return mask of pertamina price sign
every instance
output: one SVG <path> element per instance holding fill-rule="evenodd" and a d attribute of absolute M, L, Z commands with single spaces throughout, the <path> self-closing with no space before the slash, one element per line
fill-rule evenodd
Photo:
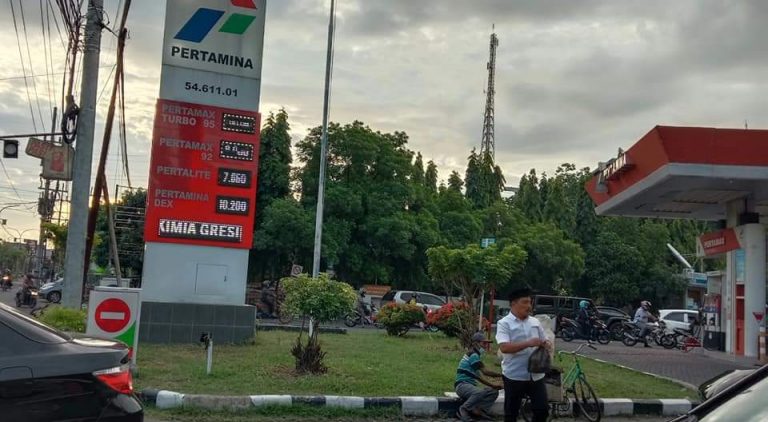
<path fill-rule="evenodd" d="M 249 249 L 251 245 L 256 202 L 260 121 L 258 113 L 160 99 L 157 104 L 153 140 L 144 241 L 177 243 L 208 246 L 218 246 Z"/>

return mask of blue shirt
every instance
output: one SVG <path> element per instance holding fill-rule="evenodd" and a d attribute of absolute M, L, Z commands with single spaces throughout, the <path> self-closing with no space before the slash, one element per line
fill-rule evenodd
<path fill-rule="evenodd" d="M 477 352 L 473 351 L 464 355 L 458 365 L 455 385 L 464 382 L 469 383 L 473 385 L 477 385 L 477 379 L 479 376 L 479 369 L 483 366 L 481 358 Z"/>
<path fill-rule="evenodd" d="M 538 320 L 534 317 L 530 316 L 524 320 L 520 320 L 511 313 L 499 321 L 497 325 L 496 341 L 498 344 L 507 343 L 517 343 L 525 341 L 533 337 L 538 337 L 542 340 L 546 340 L 543 328 Z M 522 381 L 537 381 L 543 378 L 544 374 L 533 373 L 528 372 L 528 362 L 530 355 L 537 349 L 534 347 L 529 347 L 512 354 L 507 353 L 503 353 L 502 368 L 502 374 L 507 378 L 511 380 Z"/>
<path fill-rule="evenodd" d="M 636 323 L 643 324 L 647 324 L 649 320 L 649 312 L 644 309 L 645 308 L 640 307 L 636 311 L 634 318 L 634 322 Z"/>

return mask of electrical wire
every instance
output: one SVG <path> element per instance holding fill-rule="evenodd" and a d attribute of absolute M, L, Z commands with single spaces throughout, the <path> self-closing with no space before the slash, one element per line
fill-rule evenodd
<path fill-rule="evenodd" d="M 53 18 L 59 37 L 60 42 L 63 49 L 64 49 L 68 48 L 64 42 L 63 38 L 56 14 L 54 12 L 53 14 Z M 50 0 L 47 0 L 47 9 L 48 11 L 55 12 L 52 5 L 51 4 Z"/>
<path fill-rule="evenodd" d="M 0 160 L 0 165 L 6 177 L 8 183 L 11 188 L 19 199 L 20 201 L 24 201 L 23 200 L 19 192 L 13 183 L 4 163 L 4 160 Z"/>
<path fill-rule="evenodd" d="M 10 4 L 16 37 L 21 66 L 22 66 L 22 73 L 24 76 L 24 80 L 29 107 L 32 119 L 33 127 L 35 132 L 37 132 L 37 124 L 34 113 L 29 87 L 26 76 L 26 72 L 21 45 L 15 12 L 15 9 L 13 4 L 13 0 L 9 0 L 9 4 Z"/>
<path fill-rule="evenodd" d="M 46 83 L 48 91 L 50 111 L 53 121 L 54 115 L 53 106 L 59 103 L 58 102 L 53 82 L 50 74 L 54 73 L 53 66 L 53 52 L 50 40 L 51 36 L 50 29 L 50 16 L 47 7 L 44 7 L 43 0 L 39 0 L 41 22 L 42 38 L 45 56 L 46 79 Z M 47 18 L 47 27 L 46 24 L 46 16 Z M 47 32 L 48 36 L 46 36 L 46 28 Z"/>
<path fill-rule="evenodd" d="M 31 73 L 34 68 L 32 61 L 31 50 L 29 46 L 29 39 L 27 29 L 25 16 L 22 2 L 23 1 L 19 0 L 19 5 L 22 22 L 23 31 L 26 47 L 27 53 L 27 57 L 30 71 Z M 41 106 L 36 81 L 33 79 L 31 80 L 35 96 L 35 100 L 37 107 L 38 114 L 41 124 L 41 126 L 45 126 L 45 120 L 42 115 L 42 110 Z"/>

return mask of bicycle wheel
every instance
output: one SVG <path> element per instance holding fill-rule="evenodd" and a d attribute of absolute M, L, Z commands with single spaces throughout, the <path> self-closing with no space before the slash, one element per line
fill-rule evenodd
<path fill-rule="evenodd" d="M 601 411 L 600 404 L 596 395 L 591 387 L 583 376 L 579 376 L 573 386 L 576 399 L 575 407 L 579 409 L 579 413 L 592 422 L 599 422 L 601 417 Z"/>

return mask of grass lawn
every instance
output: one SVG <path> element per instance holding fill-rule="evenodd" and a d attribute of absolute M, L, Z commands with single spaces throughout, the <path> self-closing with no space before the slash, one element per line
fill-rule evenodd
<path fill-rule="evenodd" d="M 257 333 L 253 344 L 238 346 L 215 345 L 212 375 L 205 375 L 205 352 L 198 345 L 158 345 L 142 344 L 138 351 L 139 373 L 135 380 L 137 388 L 156 388 L 192 394 L 246 395 L 267 394 L 383 396 L 442 396 L 444 392 L 453 390 L 453 382 L 457 364 L 463 353 L 455 339 L 449 339 L 442 334 L 414 333 L 401 338 L 387 336 L 383 330 L 352 330 L 348 335 L 332 334 L 321 334 L 320 339 L 323 349 L 327 354 L 325 362 L 329 369 L 327 374 L 320 376 L 297 376 L 293 374 L 294 363 L 290 351 L 298 333 L 275 331 L 262 331 Z M 582 358 L 582 365 L 589 381 L 600 398 L 697 398 L 695 392 L 668 381 Z M 486 356 L 486 365 L 500 371 L 493 356 Z M 565 360 L 565 367 L 570 366 L 570 361 Z"/>

